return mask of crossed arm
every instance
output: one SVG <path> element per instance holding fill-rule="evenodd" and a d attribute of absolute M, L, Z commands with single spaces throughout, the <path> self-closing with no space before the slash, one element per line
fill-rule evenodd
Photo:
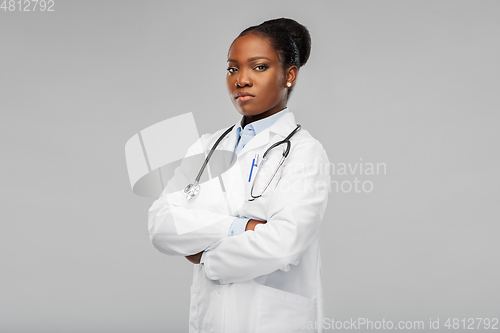
<path fill-rule="evenodd" d="M 309 142 L 296 145 L 294 151 L 290 154 L 288 166 L 284 168 L 278 183 L 269 199 L 267 221 L 251 220 L 247 225 L 246 232 L 234 237 L 227 237 L 228 230 L 235 217 L 199 209 L 190 209 L 180 202 L 174 197 L 169 200 L 163 196 L 154 203 L 149 212 L 149 226 L 153 245 L 161 252 L 171 255 L 181 255 L 194 264 L 198 264 L 204 251 L 204 268 L 208 279 L 219 280 L 221 284 L 245 281 L 278 270 L 288 271 L 291 265 L 298 265 L 301 255 L 317 235 L 326 207 L 330 181 L 329 174 L 324 172 L 329 168 L 329 162 L 323 147 L 319 144 Z M 176 230 L 177 226 L 192 225 L 209 220 L 213 221 L 205 227 L 196 228 L 189 232 L 181 233 Z"/>
<path fill-rule="evenodd" d="M 266 221 L 260 221 L 252 219 L 250 219 L 247 224 L 245 230 L 246 231 L 254 231 L 256 225 L 260 224 L 264 224 L 268 222 Z M 203 251 L 193 255 L 185 256 L 185 258 L 189 261 L 194 264 L 200 264 L 201 257 L 203 253 Z"/>

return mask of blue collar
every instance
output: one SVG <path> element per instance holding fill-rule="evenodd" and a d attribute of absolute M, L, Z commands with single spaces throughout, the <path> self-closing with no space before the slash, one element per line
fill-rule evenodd
<path fill-rule="evenodd" d="M 248 129 L 254 132 L 256 136 L 257 135 L 261 132 L 267 128 L 268 128 L 273 125 L 276 121 L 284 115 L 289 112 L 288 108 L 286 106 L 286 108 L 272 115 L 262 119 L 258 120 L 246 125 L 243 129 L 244 130 Z M 236 130 L 237 136 L 239 138 L 242 128 L 241 124 L 243 120 L 242 118 L 239 125 Z"/>

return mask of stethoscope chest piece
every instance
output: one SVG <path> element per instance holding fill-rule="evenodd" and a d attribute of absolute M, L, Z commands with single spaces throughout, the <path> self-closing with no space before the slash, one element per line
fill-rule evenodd
<path fill-rule="evenodd" d="M 199 184 L 193 185 L 195 184 L 190 184 L 185 187 L 184 192 L 186 195 L 186 199 L 189 201 L 193 199 L 193 198 L 197 196 L 200 190 L 200 186 Z"/>

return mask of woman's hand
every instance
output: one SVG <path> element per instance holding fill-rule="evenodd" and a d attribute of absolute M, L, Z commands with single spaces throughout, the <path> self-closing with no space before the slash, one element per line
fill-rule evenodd
<path fill-rule="evenodd" d="M 261 221 L 250 219 L 247 224 L 245 230 L 246 231 L 250 230 L 253 231 L 255 230 L 255 226 L 259 224 L 264 224 L 268 222 L 266 221 Z"/>
<path fill-rule="evenodd" d="M 247 224 L 245 230 L 246 231 L 250 231 L 248 230 L 254 231 L 256 225 L 260 224 L 264 224 L 268 222 L 266 221 L 261 221 L 250 219 Z M 203 253 L 203 251 L 199 252 L 199 253 L 192 255 L 184 257 L 189 261 L 194 264 L 200 264 L 201 257 Z"/>
<path fill-rule="evenodd" d="M 203 253 L 203 251 L 199 252 L 199 253 L 192 255 L 184 257 L 189 261 L 194 264 L 200 264 L 201 257 Z"/>

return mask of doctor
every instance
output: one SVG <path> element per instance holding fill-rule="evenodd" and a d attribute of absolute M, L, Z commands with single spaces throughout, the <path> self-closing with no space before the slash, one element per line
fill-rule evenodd
<path fill-rule="evenodd" d="M 157 250 L 168 255 L 185 256 L 194 266 L 191 294 L 189 332 L 261 333 L 322 332 L 323 302 L 321 260 L 318 239 L 319 228 L 325 211 L 330 187 L 329 161 L 323 146 L 305 129 L 300 129 L 291 137 L 289 154 L 273 177 L 287 144 L 282 144 L 270 150 L 264 163 L 261 157 L 269 147 L 285 138 L 297 128 L 294 115 L 287 107 L 288 99 L 297 79 L 299 68 L 307 62 L 310 53 L 311 41 L 307 28 L 291 19 L 280 18 L 247 28 L 234 40 L 228 52 L 227 85 L 230 98 L 242 118 L 225 136 L 221 137 L 228 128 L 224 128 L 212 135 L 205 134 L 189 149 L 187 156 L 207 152 L 221 138 L 216 150 L 234 152 L 237 158 L 225 158 L 226 168 L 222 175 L 200 183 L 200 192 L 191 200 L 187 200 L 185 192 L 170 184 L 178 182 L 186 185 L 193 182 L 192 175 L 181 168 L 149 210 L 148 226 L 152 243 Z M 313 116 L 317 110 L 301 110 L 302 116 Z M 251 193 L 255 196 L 262 195 L 251 201 Z"/>

